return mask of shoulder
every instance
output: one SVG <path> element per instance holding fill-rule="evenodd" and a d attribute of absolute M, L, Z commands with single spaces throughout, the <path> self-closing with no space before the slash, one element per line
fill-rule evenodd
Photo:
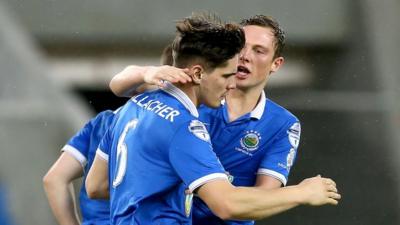
<path fill-rule="evenodd" d="M 293 114 L 288 110 L 281 106 L 271 100 L 267 99 L 266 109 L 268 114 L 271 116 L 270 121 L 272 121 L 276 126 L 276 128 L 278 128 L 285 132 L 285 133 L 289 134 L 290 139 L 288 140 L 292 141 L 291 138 L 295 138 L 297 140 L 299 139 L 301 132 L 301 125 L 299 119 Z"/>
<path fill-rule="evenodd" d="M 96 115 L 91 121 L 92 126 L 95 127 L 103 126 L 105 127 L 109 127 L 113 120 L 117 112 L 118 111 L 106 110 L 105 110 Z"/>
<path fill-rule="evenodd" d="M 288 110 L 282 106 L 269 99 L 267 99 L 266 102 L 266 114 L 275 118 L 273 119 L 278 119 L 279 121 L 292 123 L 299 122 L 299 119 L 292 113 Z"/>
<path fill-rule="evenodd" d="M 180 143 L 186 146 L 190 146 L 190 149 L 194 149 L 203 148 L 203 144 L 206 144 L 207 146 L 211 146 L 211 141 L 210 136 L 204 123 L 199 120 L 196 118 L 193 118 L 186 120 L 179 124 L 174 131 L 173 140 L 174 145 L 178 143 Z"/>
<path fill-rule="evenodd" d="M 94 117 L 93 121 L 102 121 L 106 120 L 113 119 L 116 114 L 118 110 L 114 111 L 110 110 L 107 110 L 103 111 L 99 113 Z"/>

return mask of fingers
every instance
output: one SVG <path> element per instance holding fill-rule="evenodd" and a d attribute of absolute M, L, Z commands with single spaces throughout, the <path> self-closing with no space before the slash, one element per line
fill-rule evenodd
<path fill-rule="evenodd" d="M 328 199 L 327 200 L 327 204 L 336 205 L 338 205 L 339 200 L 341 199 L 341 195 L 339 194 L 337 189 L 336 187 L 336 183 L 329 179 L 325 184 L 328 185 L 327 190 L 328 191 L 327 195 Z"/>
<path fill-rule="evenodd" d="M 333 199 L 337 200 L 341 199 L 341 195 L 337 193 L 333 192 L 329 192 L 328 195 L 328 197 Z"/>
<path fill-rule="evenodd" d="M 327 204 L 336 205 L 338 205 L 338 201 L 332 198 L 330 198 L 327 200 Z"/>
<path fill-rule="evenodd" d="M 338 205 L 340 198 L 341 200 L 341 195 L 337 193 L 331 192 L 330 192 L 328 197 L 326 201 L 327 204 L 336 205 Z"/>
<path fill-rule="evenodd" d="M 322 178 L 324 179 L 324 183 L 328 185 L 332 185 L 336 187 L 336 184 L 332 179 L 328 178 Z"/>
<path fill-rule="evenodd" d="M 190 82 L 192 81 L 190 77 L 187 73 L 184 72 L 185 70 L 180 69 L 172 67 L 171 67 L 167 69 L 159 72 L 154 76 L 155 82 L 153 83 L 159 83 L 159 80 L 162 80 L 167 81 L 171 83 L 185 83 Z"/>
<path fill-rule="evenodd" d="M 327 190 L 333 192 L 337 193 L 338 191 L 336 187 L 337 186 L 335 186 L 331 184 L 329 186 L 328 184 Z"/>

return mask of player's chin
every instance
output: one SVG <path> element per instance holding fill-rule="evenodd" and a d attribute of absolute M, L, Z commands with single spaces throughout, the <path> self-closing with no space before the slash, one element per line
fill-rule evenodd
<path fill-rule="evenodd" d="M 221 105 L 221 101 L 220 99 L 216 99 L 208 102 L 207 103 L 206 105 L 211 108 L 217 108 Z"/>

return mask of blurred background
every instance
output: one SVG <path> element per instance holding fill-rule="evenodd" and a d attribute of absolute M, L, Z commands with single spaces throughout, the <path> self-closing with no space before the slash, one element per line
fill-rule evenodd
<path fill-rule="evenodd" d="M 277 19 L 285 30 L 287 35 L 286 62 L 282 69 L 273 75 L 267 89 L 267 96 L 292 111 L 302 122 L 302 139 L 297 160 L 289 179 L 289 184 L 299 183 L 303 178 L 321 174 L 335 179 L 344 199 L 337 207 L 328 206 L 319 208 L 301 207 L 256 223 L 272 225 L 311 225 L 315 224 L 334 225 L 400 225 L 400 87 L 400 2 L 396 0 L 335 0 L 303 0 L 299 1 L 283 0 L 253 0 L 249 1 L 229 0 L 168 0 L 147 1 L 143 0 L 78 0 L 0 0 L 0 218 L 0 224 L 55 224 L 42 187 L 42 177 L 57 157 L 62 146 L 95 113 L 105 109 L 115 109 L 127 100 L 114 97 L 108 89 L 108 83 L 111 77 L 129 64 L 150 65 L 158 64 L 162 48 L 174 37 L 174 20 L 190 15 L 192 11 L 214 11 L 227 21 L 238 21 L 242 18 L 257 14 L 271 15 Z"/>

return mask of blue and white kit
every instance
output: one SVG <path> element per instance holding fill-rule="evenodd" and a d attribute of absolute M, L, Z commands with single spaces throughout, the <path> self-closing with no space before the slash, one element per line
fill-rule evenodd
<path fill-rule="evenodd" d="M 198 120 L 198 110 L 187 95 L 173 85 L 168 83 L 164 89 L 144 93 L 134 97 L 124 105 L 118 113 L 111 127 L 107 132 L 100 144 L 97 154 L 104 159 L 108 160 L 109 170 L 111 213 L 111 224 L 191 224 L 191 215 L 192 195 L 185 195 L 185 189 L 192 191 L 204 184 L 217 179 L 228 179 L 223 168 L 213 151 L 209 135 L 203 123 Z"/>

